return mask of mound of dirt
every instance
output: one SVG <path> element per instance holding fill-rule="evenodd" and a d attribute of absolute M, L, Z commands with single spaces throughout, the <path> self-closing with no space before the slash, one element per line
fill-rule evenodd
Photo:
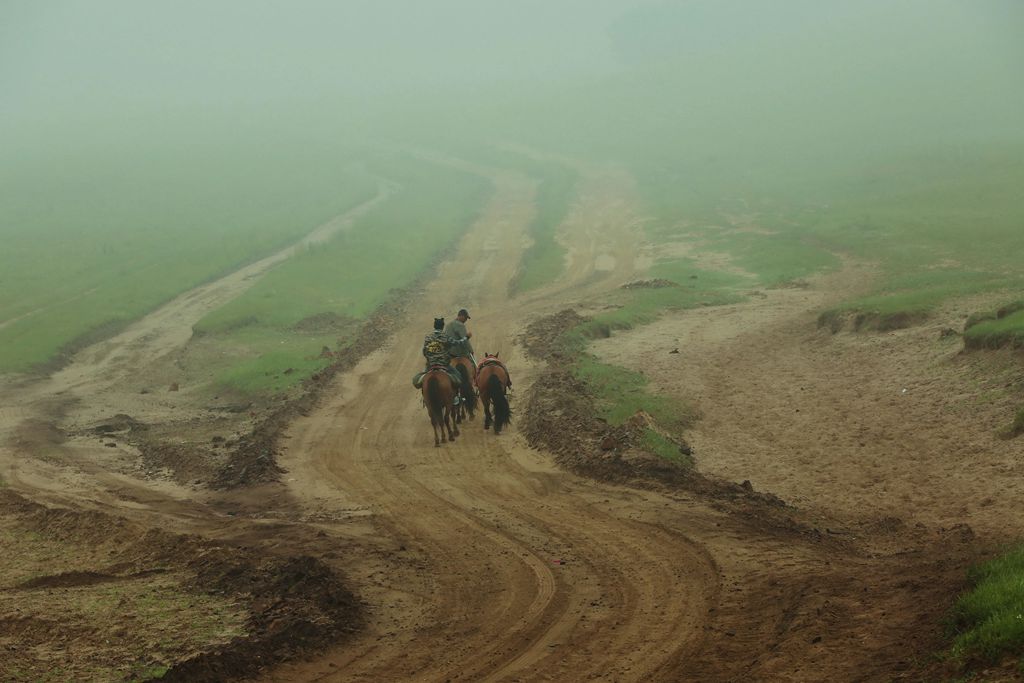
<path fill-rule="evenodd" d="M 967 319 L 964 326 L 964 349 L 972 350 L 1010 348 L 1024 348 L 1024 336 L 1013 330 L 1005 330 L 983 334 L 976 334 L 971 332 L 972 328 L 983 322 L 1001 320 L 1014 314 L 1024 309 L 1024 301 L 1016 301 L 1005 305 L 994 311 L 983 312 L 971 314 Z"/>
<path fill-rule="evenodd" d="M 93 585 L 116 581 L 120 578 L 106 573 L 93 571 L 71 571 L 47 576 L 37 577 L 18 585 L 18 588 L 26 589 L 43 588 L 62 588 Z"/>
<path fill-rule="evenodd" d="M 101 421 L 87 430 L 92 433 L 102 435 L 115 433 L 134 432 L 144 431 L 147 426 L 126 414 L 117 414 L 109 419 Z"/>
<path fill-rule="evenodd" d="M 154 579 L 160 582 L 149 589 L 169 608 L 168 595 L 181 595 L 180 606 L 173 609 L 175 617 L 151 625 L 162 633 L 159 659 L 151 660 L 154 650 L 146 644 L 146 619 L 128 609 L 102 621 L 90 620 L 88 632 L 72 633 L 75 626 L 67 622 L 62 601 L 52 599 L 18 603 L 24 612 L 16 616 L 0 613 L 0 641 L 10 650 L 20 653 L 12 665 L 25 672 L 47 673 L 53 662 L 32 654 L 45 651 L 71 668 L 61 669 L 72 680 L 79 680 L 75 662 L 86 666 L 90 657 L 101 656 L 104 667 L 133 672 L 132 679 L 149 679 L 145 671 L 166 671 L 161 681 L 223 681 L 252 675 L 265 666 L 342 639 L 362 626 L 360 605 L 339 575 L 320 560 L 306 555 L 284 555 L 273 543 L 243 546 L 216 542 L 156 529 L 146 529 L 124 519 L 92 511 L 49 508 L 0 489 L 0 505 L 6 534 L 29 534 L 35 544 L 60 543 L 63 564 L 76 564 L 76 568 L 19 582 L 16 590 L 60 596 L 60 591 L 106 590 L 103 585 L 115 582 L 126 587 L 121 596 L 130 596 L 129 586 Z M 196 634 L 188 633 L 191 643 L 174 646 L 200 614 L 191 615 L 205 600 L 206 596 L 245 612 L 243 634 L 197 647 Z M 105 593 L 98 593 L 92 604 L 104 605 Z M 5 664 L 0 664 L 0 678 L 4 678 Z M 47 628 L 30 628 L 35 623 Z"/>
<path fill-rule="evenodd" d="M 657 279 L 643 280 L 630 282 L 621 286 L 621 289 L 631 290 L 634 289 L 655 289 L 679 287 L 679 284 L 670 280 L 658 278 Z"/>
<path fill-rule="evenodd" d="M 338 333 L 350 328 L 359 323 L 356 319 L 338 314 L 334 312 L 325 312 L 306 317 L 299 321 L 292 326 L 293 330 L 298 332 L 319 334 Z"/>
<path fill-rule="evenodd" d="M 834 334 L 847 329 L 857 332 L 868 331 L 884 332 L 907 328 L 922 324 L 928 320 L 928 313 L 921 311 L 903 311 L 891 313 L 881 313 L 874 311 L 864 311 L 831 309 L 823 312 L 818 317 L 817 324 L 819 328 L 826 327 Z"/>
<path fill-rule="evenodd" d="M 198 590 L 213 591 L 236 596 L 247 601 L 252 613 L 245 636 L 236 638 L 219 650 L 205 652 L 173 665 L 160 681 L 213 682 L 244 678 L 273 663 L 291 659 L 309 649 L 337 643 L 346 636 L 359 630 L 362 624 L 358 602 L 333 571 L 317 559 L 306 556 L 288 558 L 274 557 L 260 560 L 253 553 L 240 552 L 224 556 L 203 554 L 188 564 L 195 575 L 193 584 Z"/>

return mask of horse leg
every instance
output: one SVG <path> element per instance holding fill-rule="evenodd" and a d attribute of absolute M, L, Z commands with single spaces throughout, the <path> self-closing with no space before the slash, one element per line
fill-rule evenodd
<path fill-rule="evenodd" d="M 449 432 L 450 440 L 454 441 L 455 437 L 460 435 L 458 424 L 455 419 L 449 419 L 447 423 Z"/>
<path fill-rule="evenodd" d="M 440 442 L 445 444 L 448 440 L 448 436 L 445 431 L 446 413 L 446 408 L 442 407 L 436 416 L 437 429 L 440 433 Z"/>
<path fill-rule="evenodd" d="M 489 430 L 493 419 L 491 414 L 489 398 L 486 395 L 482 396 L 482 401 L 484 409 L 485 416 L 484 425 L 484 430 Z"/>
<path fill-rule="evenodd" d="M 432 427 L 434 432 L 435 442 L 435 447 L 440 447 L 440 441 L 439 439 L 437 422 L 436 418 L 432 411 L 430 414 Z"/>

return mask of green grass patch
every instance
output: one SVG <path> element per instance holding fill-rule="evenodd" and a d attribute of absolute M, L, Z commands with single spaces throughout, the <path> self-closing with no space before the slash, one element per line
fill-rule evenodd
<path fill-rule="evenodd" d="M 999 147 L 905 152 L 872 165 L 865 160 L 833 175 L 760 185 L 729 181 L 699 189 L 682 163 L 638 164 L 635 169 L 653 219 L 646 228 L 652 242 L 687 240 L 710 250 L 729 254 L 734 264 L 756 275 L 761 285 L 781 284 L 840 267 L 840 256 L 879 265 L 879 275 L 872 290 L 835 308 L 832 314 L 854 314 L 879 322 L 920 320 L 948 300 L 1007 289 L 1024 289 L 1024 273 L 1019 265 L 1019 254 L 1024 252 L 1024 157 L 1018 144 Z"/>
<path fill-rule="evenodd" d="M 246 393 L 264 393 L 284 390 L 317 371 L 326 362 L 317 358 L 323 345 L 335 348 L 355 326 L 397 290 L 409 285 L 473 224 L 493 189 L 484 178 L 439 165 L 403 158 L 382 165 L 379 172 L 400 182 L 403 188 L 380 207 L 359 219 L 348 231 L 281 264 L 240 297 L 205 317 L 196 326 L 196 332 L 238 352 L 232 362 L 219 370 L 215 384 Z M 309 321 L 326 320 L 328 329 L 311 332 L 302 330 Z M 434 315 L 451 315 L 453 311 L 424 312 L 426 326 Z"/>
<path fill-rule="evenodd" d="M 945 301 L 960 297 L 987 292 L 1004 287 L 1008 283 L 1005 277 L 995 273 L 947 269 L 932 269 L 890 278 L 877 294 L 847 301 L 824 314 L 857 314 L 876 323 L 872 326 L 887 330 L 886 322 L 903 319 L 914 321 L 923 320 Z M 890 327 L 900 327 L 896 324 Z"/>
<path fill-rule="evenodd" d="M 373 196 L 377 181 L 352 167 L 352 157 L 337 149 L 334 155 L 299 157 L 296 151 L 270 148 L 210 148 L 202 152 L 164 149 L 70 154 L 54 163 L 39 158 L 15 168 L 0 168 L 0 330 L 0 372 L 24 371 L 53 359 L 61 348 L 99 328 L 115 330 L 182 292 L 260 258 L 292 242 L 324 222 Z"/>
<path fill-rule="evenodd" d="M 699 268 L 693 259 L 685 258 L 662 259 L 650 267 L 649 271 L 650 277 L 671 281 L 679 285 L 685 292 L 696 293 L 706 292 L 717 293 L 725 289 L 739 288 L 753 284 L 750 279 L 741 275 L 719 271 L 711 271 Z M 683 307 L 689 307 L 689 303 L 684 303 Z"/>
<path fill-rule="evenodd" d="M 167 674 L 170 669 L 165 665 L 149 665 L 134 673 L 130 679 L 134 683 L 145 683 L 151 681 L 160 679 Z"/>
<path fill-rule="evenodd" d="M 964 334 L 965 347 L 977 349 L 984 348 L 992 349 L 1006 347 L 1019 348 L 1024 347 L 1024 302 L 1015 302 L 989 314 L 973 315 L 967 322 Z"/>
<path fill-rule="evenodd" d="M 325 367 L 330 361 L 318 357 L 313 350 L 321 348 L 313 344 L 303 343 L 303 340 L 289 340 L 287 346 L 276 347 L 273 335 L 267 335 L 272 338 L 267 340 L 265 345 L 250 344 L 245 351 L 252 356 L 231 364 L 219 372 L 216 379 L 217 384 L 248 395 L 255 394 L 270 394 L 286 391 Z"/>
<path fill-rule="evenodd" d="M 957 600 L 952 618 L 956 636 L 951 652 L 953 657 L 962 661 L 974 660 L 989 663 L 996 663 L 1006 656 L 1020 656 L 1024 649 L 1024 545 L 973 569 L 968 576 L 973 588 Z"/>
<path fill-rule="evenodd" d="M 683 310 L 704 306 L 722 305 L 737 302 L 745 299 L 738 289 L 750 282 L 741 276 L 704 270 L 694 267 L 692 260 L 678 259 L 657 264 L 652 273 L 670 280 L 677 285 L 649 288 L 643 287 L 618 290 L 603 299 L 603 303 L 612 304 L 614 308 L 598 315 L 568 332 L 564 337 L 566 344 L 577 351 L 583 351 L 591 339 L 607 337 L 612 331 L 629 329 L 652 322 L 666 312 Z"/>
<path fill-rule="evenodd" d="M 728 253 L 735 265 L 755 275 L 759 284 L 766 287 L 776 286 L 794 282 L 818 273 L 837 269 L 842 263 L 837 256 L 816 244 L 806 235 L 800 232 L 780 232 L 776 234 L 766 234 L 724 231 L 707 242 L 710 248 Z"/>
<path fill-rule="evenodd" d="M 680 429 L 687 423 L 688 415 L 680 411 L 675 403 L 668 398 L 651 393 L 647 388 L 648 380 L 641 374 L 631 370 L 601 362 L 589 354 L 583 354 L 573 369 L 573 373 L 587 385 L 597 399 L 601 417 L 613 425 L 621 425 L 638 411 L 646 412 L 659 423 L 670 429 Z"/>
<path fill-rule="evenodd" d="M 643 436 L 643 445 L 646 450 L 657 455 L 666 460 L 688 466 L 692 466 L 694 463 L 692 457 L 684 455 L 680 450 L 679 445 L 659 432 L 649 427 L 645 429 Z"/>

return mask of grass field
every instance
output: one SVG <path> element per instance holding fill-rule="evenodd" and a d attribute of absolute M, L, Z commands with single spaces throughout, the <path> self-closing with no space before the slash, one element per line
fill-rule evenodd
<path fill-rule="evenodd" d="M 903 165 L 880 172 L 869 187 L 825 207 L 809 210 L 796 217 L 778 215 L 767 225 L 783 230 L 786 221 L 796 222 L 808 239 L 813 239 L 824 249 L 880 265 L 881 276 L 873 294 L 843 303 L 839 309 L 882 316 L 900 315 L 920 319 L 949 299 L 978 293 L 1007 291 L 1008 300 L 1024 289 L 1024 269 L 1020 268 L 1019 254 L 1024 252 L 1024 195 L 1020 191 L 1024 178 L 1024 163 L 1000 155 L 960 165 L 944 158 L 919 167 Z M 1016 318 L 1003 322 L 1004 333 L 1024 333 L 1024 319 Z"/>
<path fill-rule="evenodd" d="M 281 391 L 307 377 L 328 362 L 317 357 L 322 347 L 342 347 L 361 322 L 396 290 L 406 287 L 470 227 L 490 194 L 491 186 L 484 178 L 440 165 L 405 158 L 375 162 L 372 170 L 399 183 L 403 187 L 385 203 L 358 220 L 349 231 L 280 265 L 242 296 L 207 316 L 196 327 L 196 334 L 231 352 L 219 363 L 215 385 L 249 394 Z"/>
<path fill-rule="evenodd" d="M 1024 547 L 1019 547 L 998 558 L 973 569 L 968 576 L 973 588 L 958 599 L 954 610 L 952 626 L 956 634 L 951 654 L 955 658 L 962 661 L 979 660 L 986 663 L 998 663 L 1005 655 L 1018 655 L 1024 647 L 1024 553 Z"/>
<path fill-rule="evenodd" d="M 0 309 L 0 373 L 25 371 L 54 359 L 64 347 L 97 331 L 111 332 L 180 293 L 276 250 L 373 195 L 376 182 L 356 167 L 352 156 L 299 157 L 293 153 L 272 150 L 168 151 L 130 154 L 87 154 L 0 171 Z"/>
<path fill-rule="evenodd" d="M 879 276 L 865 296 L 841 303 L 830 315 L 856 314 L 869 321 L 922 320 L 942 303 L 965 295 L 1006 292 L 1006 302 L 1014 301 L 1024 289 L 1024 271 L 1018 260 L 1024 246 L 1024 149 L 1011 146 L 952 153 L 933 152 L 866 166 L 855 166 L 826 179 L 794 178 L 792 185 L 748 186 L 748 196 L 736 198 L 736 188 L 702 188 L 702 192 L 689 192 L 689 186 L 672 187 L 664 180 L 672 174 L 659 166 L 660 175 L 643 165 L 637 167 L 648 208 L 654 217 L 647 231 L 655 244 L 678 239 L 697 240 L 703 248 L 729 254 L 733 264 L 756 275 L 761 285 L 779 284 L 841 267 L 841 258 L 878 265 Z M 1010 317 L 974 330 L 980 346 L 992 346 L 997 339 L 1010 344 L 1024 337 L 1024 318 Z"/>
<path fill-rule="evenodd" d="M 1024 301 L 1014 301 L 992 312 L 977 313 L 971 316 L 965 325 L 964 337 L 965 345 L 969 348 L 999 348 L 1008 346 L 1014 348 L 1024 347 Z"/>

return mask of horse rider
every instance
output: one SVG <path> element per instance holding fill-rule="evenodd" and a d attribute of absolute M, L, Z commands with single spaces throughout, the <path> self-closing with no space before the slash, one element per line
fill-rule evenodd
<path fill-rule="evenodd" d="M 422 349 L 423 354 L 426 360 L 425 370 L 414 377 L 413 384 L 419 389 L 423 376 L 435 366 L 445 370 L 448 374 L 456 391 L 456 403 L 458 399 L 458 389 L 461 384 L 461 378 L 456 369 L 449 365 L 451 354 L 451 339 L 445 332 L 445 325 L 444 318 L 434 318 L 434 331 L 425 337 Z"/>
<path fill-rule="evenodd" d="M 473 365 L 474 369 L 478 366 L 472 345 L 470 341 L 472 334 L 466 327 L 466 322 L 471 317 L 465 308 L 459 310 L 455 320 L 450 321 L 445 328 L 445 332 L 449 337 L 451 341 L 451 357 L 458 357 L 463 356 L 469 358 Z"/>

